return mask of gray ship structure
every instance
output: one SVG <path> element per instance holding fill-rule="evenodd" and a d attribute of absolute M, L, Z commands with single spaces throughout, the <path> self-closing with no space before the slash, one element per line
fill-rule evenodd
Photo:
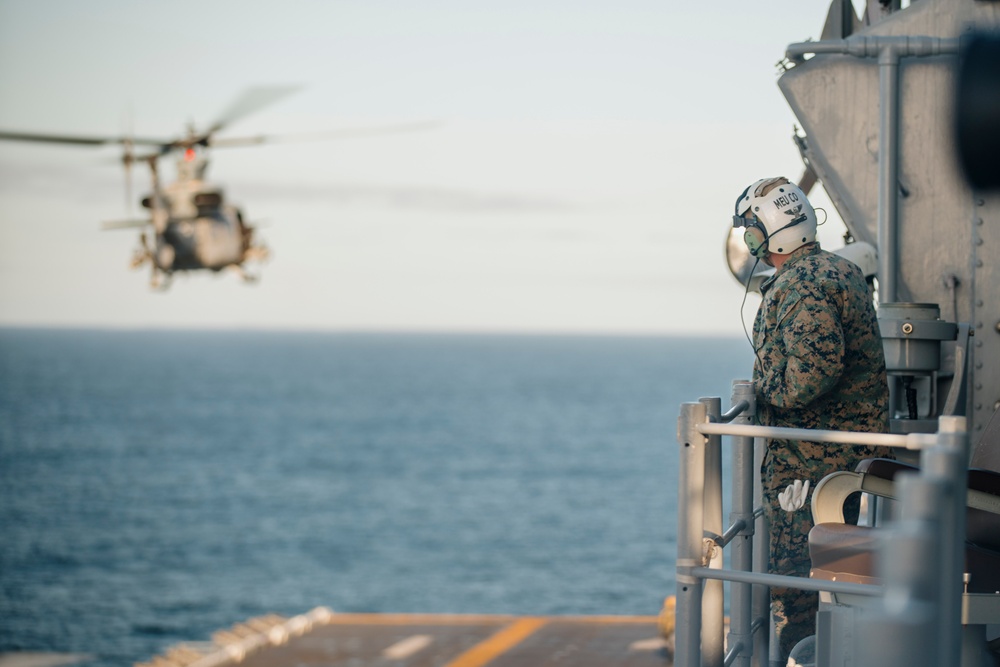
<path fill-rule="evenodd" d="M 836 251 L 855 260 L 872 280 L 890 383 L 890 433 L 870 434 L 754 426 L 755 394 L 750 381 L 734 381 L 729 408 L 717 396 L 682 404 L 678 428 L 680 458 L 675 665 L 681 666 L 778 665 L 769 631 L 768 586 L 784 586 L 820 592 L 815 635 L 796 646 L 788 664 L 834 667 L 883 665 L 989 667 L 1000 664 L 1000 270 L 1000 175 L 996 150 L 1000 134 L 1000 3 L 964 0 L 869 1 L 861 18 L 849 2 L 832 2 L 821 40 L 788 45 L 778 84 L 801 128 L 795 135 L 805 166 L 802 184 L 821 182 L 846 225 L 848 246 Z M 878 460 L 829 475 L 815 487 L 810 504 L 815 526 L 809 534 L 811 569 L 808 579 L 767 574 L 767 526 L 762 515 L 758 472 L 765 438 L 809 440 L 835 447 L 853 443 L 895 447 L 900 463 Z M 844 525 L 843 500 L 860 490 L 868 504 L 864 526 Z M 733 275 L 756 287 L 747 258 L 731 238 L 727 248 Z M 724 522 L 721 468 L 723 452 L 732 456 L 732 504 Z M 728 633 L 724 628 L 723 580 L 730 582 Z"/>

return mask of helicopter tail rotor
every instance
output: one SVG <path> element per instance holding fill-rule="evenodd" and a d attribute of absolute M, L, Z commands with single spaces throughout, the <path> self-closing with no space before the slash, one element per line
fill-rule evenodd
<path fill-rule="evenodd" d="M 132 166 L 134 162 L 131 150 L 132 148 L 131 143 L 126 143 L 125 153 L 123 159 L 125 174 L 125 196 L 127 209 L 130 213 L 133 207 L 132 196 Z"/>
<path fill-rule="evenodd" d="M 132 168 L 135 160 L 134 149 L 135 143 L 133 137 L 133 118 L 131 108 L 126 112 L 125 127 L 125 132 L 121 140 L 123 148 L 122 162 L 124 166 L 125 178 L 126 215 L 131 215 L 134 208 L 134 203 L 132 199 Z"/>

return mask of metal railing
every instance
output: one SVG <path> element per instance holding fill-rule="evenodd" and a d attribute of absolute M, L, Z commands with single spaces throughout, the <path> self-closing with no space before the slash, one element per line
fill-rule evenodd
<path fill-rule="evenodd" d="M 720 398 L 702 398 L 696 403 L 683 403 L 678 423 L 679 464 L 676 580 L 677 586 L 674 664 L 679 667 L 755 667 L 768 664 L 769 585 L 874 598 L 861 636 L 840 639 L 855 642 L 860 665 L 958 665 L 961 652 L 961 604 L 965 526 L 967 439 L 964 417 L 940 417 L 938 433 L 897 435 L 752 426 L 756 409 L 752 382 L 734 381 L 731 410 L 722 414 Z M 840 444 L 871 444 L 920 450 L 921 473 L 899 480 L 899 514 L 883 531 L 878 563 L 882 586 L 767 574 L 767 540 L 754 540 L 755 534 L 767 535 L 767 528 L 760 505 L 760 456 L 755 457 L 755 437 Z M 732 496 L 728 527 L 723 530 L 723 515 L 721 450 L 723 434 L 732 438 Z M 723 581 L 731 582 L 729 649 L 725 653 Z M 722 569 L 722 549 L 730 548 L 730 569 Z"/>

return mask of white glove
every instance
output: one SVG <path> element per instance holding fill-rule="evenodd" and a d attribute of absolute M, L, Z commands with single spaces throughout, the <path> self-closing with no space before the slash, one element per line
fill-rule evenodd
<path fill-rule="evenodd" d="M 809 491 L 810 481 L 797 480 L 791 484 L 782 492 L 778 495 L 778 501 L 781 508 L 786 511 L 791 512 L 798 510 L 804 506 Z"/>

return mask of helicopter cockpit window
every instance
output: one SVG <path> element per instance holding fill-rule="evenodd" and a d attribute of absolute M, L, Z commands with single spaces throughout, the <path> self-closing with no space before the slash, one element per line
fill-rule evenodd
<path fill-rule="evenodd" d="M 216 207 L 222 204 L 222 196 L 216 192 L 203 192 L 195 195 L 195 204 L 199 209 L 209 207 Z"/>

